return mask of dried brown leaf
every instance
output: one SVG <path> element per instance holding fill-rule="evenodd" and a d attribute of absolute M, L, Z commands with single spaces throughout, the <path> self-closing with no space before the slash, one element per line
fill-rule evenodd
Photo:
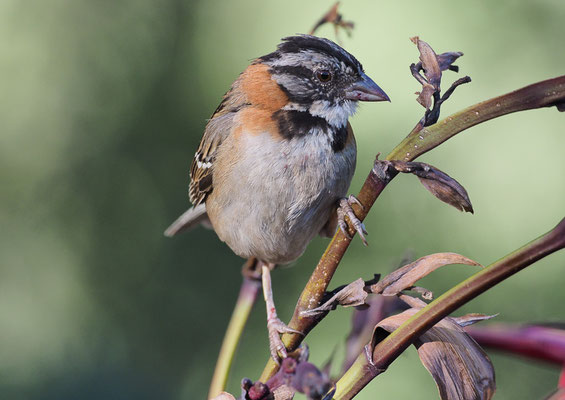
<path fill-rule="evenodd" d="M 470 199 L 464 187 L 455 180 L 438 170 L 435 171 L 439 173 L 430 174 L 425 178 L 419 177 L 420 180 L 424 187 L 437 198 L 447 204 L 451 205 L 459 210 L 474 213 Z"/>
<path fill-rule="evenodd" d="M 365 305 L 365 300 L 369 294 L 364 290 L 365 286 L 365 282 L 361 277 L 359 279 L 349 284 L 332 296 L 330 299 L 320 306 L 314 309 L 304 311 L 300 314 L 303 316 L 311 316 L 333 309 L 336 303 L 337 303 L 345 307 Z"/>
<path fill-rule="evenodd" d="M 314 34 L 318 28 L 327 23 L 333 24 L 335 31 L 336 37 L 337 39 L 339 27 L 346 31 L 347 35 L 350 36 L 351 32 L 354 27 L 354 23 L 350 21 L 344 21 L 342 14 L 339 13 L 338 10 L 340 3 L 339 1 L 334 4 L 322 18 L 317 22 L 310 32 L 311 35 L 315 35 Z"/>
<path fill-rule="evenodd" d="M 446 400 L 457 400 L 461 399 L 476 400 L 492 399 L 495 389 L 495 382 L 494 369 L 490 360 L 486 354 L 480 347 L 458 324 L 454 319 L 447 317 L 442 320 L 431 328 L 414 342 L 421 360 L 423 364 L 433 377 L 439 390 L 441 399 Z M 375 332 L 380 328 L 388 332 L 392 332 L 420 310 L 412 308 L 382 321 L 377 326 Z"/>
<path fill-rule="evenodd" d="M 438 268 L 446 265 L 457 264 L 480 266 L 480 264 L 468 258 L 456 253 L 435 253 L 421 258 L 392 272 L 380 281 L 375 284 L 370 286 L 371 293 L 381 293 L 386 296 L 390 296 L 395 295 L 404 290 L 413 286 L 419 280 L 434 271 Z"/>
<path fill-rule="evenodd" d="M 417 286 L 413 286 L 413 287 L 408 288 L 408 290 L 413 291 L 419 294 L 423 299 L 428 300 L 433 300 L 433 292 L 425 288 Z"/>
<path fill-rule="evenodd" d="M 397 160 L 386 161 L 393 166 L 398 172 L 415 174 L 427 190 L 440 200 L 462 211 L 473 212 L 472 204 L 465 188 L 454 179 L 442 171 L 431 165 L 420 162 L 409 162 Z"/>
<path fill-rule="evenodd" d="M 448 69 L 457 72 L 459 67 L 452 65 L 459 57 L 463 56 L 463 52 L 446 52 L 441 54 L 437 55 L 437 58 L 439 66 L 441 70 L 441 71 L 448 70 Z"/>
<path fill-rule="evenodd" d="M 358 306 L 364 304 L 368 294 L 364 289 L 365 283 L 363 279 L 359 278 L 359 279 L 353 282 L 346 286 L 346 287 L 336 294 L 337 300 L 339 304 L 345 307 L 352 306 Z"/>
<path fill-rule="evenodd" d="M 424 73 L 429 83 L 438 91 L 440 87 L 441 77 L 441 71 L 437 56 L 435 52 L 429 44 L 421 40 L 420 40 L 418 36 L 411 38 L 411 41 L 416 44 L 420 53 L 420 59 Z"/>
<path fill-rule="evenodd" d="M 436 89 L 432 85 L 428 83 L 424 83 L 422 86 L 422 91 L 420 92 L 416 92 L 417 96 L 418 95 L 417 99 L 418 103 L 428 110 L 432 107 L 433 97 L 434 92 L 435 93 Z"/>
<path fill-rule="evenodd" d="M 458 317 L 449 317 L 454 321 L 462 328 L 475 324 L 475 323 L 495 318 L 498 314 L 491 315 L 487 315 L 478 313 L 471 313 Z M 402 293 L 399 297 L 402 301 L 411 307 L 418 310 L 428 305 L 427 303 L 418 298 L 403 294 Z"/>
<path fill-rule="evenodd" d="M 397 297 L 386 297 L 379 295 L 374 295 L 369 297 L 366 301 L 369 307 L 364 309 L 356 308 L 353 313 L 351 331 L 347 338 L 345 348 L 345 357 L 342 368 L 343 374 L 353 363 L 371 337 L 374 326 L 380 321 L 398 310 L 403 310 L 407 308 Z"/>
<path fill-rule="evenodd" d="M 496 317 L 499 314 L 489 315 L 482 314 L 476 313 L 470 313 L 472 314 L 467 314 L 460 317 L 452 317 L 452 318 L 459 326 L 464 327 L 469 326 L 482 321 L 491 319 Z"/>
<path fill-rule="evenodd" d="M 318 28 L 327 23 L 333 23 L 337 20 L 339 15 L 338 12 L 339 2 L 338 0 L 328 11 L 315 25 L 310 32 L 312 36 Z"/>
<path fill-rule="evenodd" d="M 442 171 L 428 164 L 420 163 L 422 168 L 414 170 L 414 174 L 419 178 L 424 187 L 438 199 L 462 211 L 473 212 L 472 204 L 465 188 L 454 179 Z"/>
<path fill-rule="evenodd" d="M 427 303 L 420 299 L 409 295 L 403 294 L 401 294 L 397 297 L 411 308 L 420 309 L 424 307 L 427 306 Z"/>

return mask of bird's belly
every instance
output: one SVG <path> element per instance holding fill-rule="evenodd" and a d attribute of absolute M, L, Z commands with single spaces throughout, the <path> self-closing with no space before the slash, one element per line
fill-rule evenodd
<path fill-rule="evenodd" d="M 354 171 L 356 153 L 354 144 L 337 153 L 333 151 L 327 139 L 321 135 L 314 136 L 298 141 L 291 139 L 282 144 L 266 134 L 247 143 L 241 143 L 249 155 L 230 162 L 230 168 L 214 172 L 214 181 L 223 179 L 232 183 L 218 185 L 224 190 L 218 191 L 216 185 L 206 204 L 211 221 L 219 237 L 228 244 L 235 253 L 243 257 L 255 257 L 271 263 L 288 263 L 299 257 L 313 237 L 318 234 L 331 215 L 338 200 L 346 194 Z M 219 153 L 217 157 L 230 157 L 226 150 L 230 147 L 223 144 L 226 154 Z"/>

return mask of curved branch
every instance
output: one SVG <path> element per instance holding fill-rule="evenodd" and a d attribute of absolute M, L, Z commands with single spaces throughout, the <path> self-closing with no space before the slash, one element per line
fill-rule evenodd
<path fill-rule="evenodd" d="M 511 113 L 533 109 L 556 106 L 560 109 L 565 103 L 565 75 L 539 82 L 495 98 L 478 103 L 452 115 L 433 125 L 412 132 L 388 155 L 386 159 L 402 159 L 406 161 L 410 161 L 431 150 L 460 132 L 480 123 Z"/>

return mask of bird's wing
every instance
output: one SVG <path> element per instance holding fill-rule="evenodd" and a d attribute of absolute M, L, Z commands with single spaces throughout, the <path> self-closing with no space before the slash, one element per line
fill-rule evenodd
<path fill-rule="evenodd" d="M 239 95 L 237 88 L 237 80 L 233 87 L 225 95 L 222 101 L 207 124 L 205 131 L 197 151 L 192 162 L 190 173 L 191 182 L 189 188 L 189 194 L 191 202 L 196 206 L 204 202 L 213 189 L 213 175 L 214 163 L 218 149 L 234 127 L 234 118 L 237 112 L 248 104 L 243 96 Z"/>
<path fill-rule="evenodd" d="M 233 102 L 238 98 L 232 95 L 233 88 L 225 95 L 223 100 L 213 114 L 207 125 L 199 146 L 191 165 L 190 176 L 191 180 L 189 188 L 189 197 L 194 206 L 187 210 L 170 225 L 165 232 L 165 236 L 171 237 L 179 233 L 187 231 L 200 224 L 211 227 L 204 202 L 213 189 L 213 184 L 212 180 L 214 163 L 218 148 L 228 135 L 233 127 L 233 119 L 237 110 Z"/>

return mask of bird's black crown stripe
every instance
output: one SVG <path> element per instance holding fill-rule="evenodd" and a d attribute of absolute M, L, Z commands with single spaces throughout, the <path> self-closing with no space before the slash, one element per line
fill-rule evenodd
<path fill-rule="evenodd" d="M 283 38 L 281 43 L 277 46 L 277 51 L 266 55 L 260 58 L 261 61 L 266 62 L 280 58 L 281 54 L 288 53 L 296 53 L 307 50 L 312 50 L 328 54 L 343 62 L 355 70 L 362 71 L 363 68 L 360 62 L 351 54 L 330 40 L 308 35 L 300 35 L 298 36 L 292 36 Z"/>

